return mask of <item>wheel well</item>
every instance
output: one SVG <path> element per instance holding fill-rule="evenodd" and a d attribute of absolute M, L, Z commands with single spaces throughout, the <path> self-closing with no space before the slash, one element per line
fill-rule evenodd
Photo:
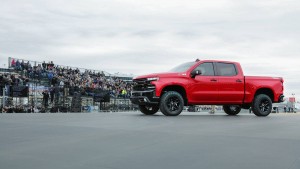
<path fill-rule="evenodd" d="M 260 94 L 265 94 L 269 96 L 273 103 L 274 99 L 274 95 L 272 90 L 268 88 L 262 88 L 258 90 L 257 90 L 255 94 L 255 96 L 256 96 Z"/>
<path fill-rule="evenodd" d="M 179 93 L 180 93 L 183 98 L 184 102 L 184 105 L 187 105 L 187 97 L 185 89 L 181 86 L 175 85 L 171 86 L 169 86 L 165 87 L 162 91 L 162 94 L 169 91 L 175 91 Z"/>

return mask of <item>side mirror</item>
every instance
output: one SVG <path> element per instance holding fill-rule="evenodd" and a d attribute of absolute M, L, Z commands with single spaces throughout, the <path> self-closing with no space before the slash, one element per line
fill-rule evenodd
<path fill-rule="evenodd" d="M 193 70 L 191 73 L 191 78 L 195 78 L 197 75 L 201 75 L 202 73 L 202 71 L 200 70 Z"/>

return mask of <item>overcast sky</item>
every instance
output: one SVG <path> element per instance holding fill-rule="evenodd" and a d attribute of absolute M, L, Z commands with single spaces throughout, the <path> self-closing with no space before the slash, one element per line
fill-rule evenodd
<path fill-rule="evenodd" d="M 294 92 L 300 99 L 300 21 L 300 0 L 294 0 L 196 0 L 84 0 L 0 0 L 0 50 L 1 68 L 7 63 L 8 57 L 13 57 L 41 61 L 52 61 L 58 64 L 106 71 L 112 73 L 120 72 L 137 75 L 155 72 L 166 71 L 183 62 L 206 59 L 231 60 L 241 62 L 245 75 L 278 76 L 285 78 L 285 95 L 289 96 Z"/>

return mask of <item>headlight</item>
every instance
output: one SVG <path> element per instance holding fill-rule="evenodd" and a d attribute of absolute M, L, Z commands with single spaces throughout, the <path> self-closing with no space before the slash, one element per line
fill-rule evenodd
<path fill-rule="evenodd" d="M 147 81 L 158 81 L 159 79 L 159 77 L 155 77 L 151 78 L 147 78 Z"/>

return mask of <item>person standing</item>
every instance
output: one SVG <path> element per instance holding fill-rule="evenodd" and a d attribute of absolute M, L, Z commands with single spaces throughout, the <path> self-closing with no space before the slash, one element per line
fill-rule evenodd
<path fill-rule="evenodd" d="M 126 89 L 123 89 L 121 93 L 123 99 L 124 98 L 125 100 L 127 93 Z"/>
<path fill-rule="evenodd" d="M 51 85 L 50 90 L 50 103 L 53 104 L 55 91 L 53 85 Z"/>
<path fill-rule="evenodd" d="M 55 97 L 55 104 L 56 106 L 59 102 L 59 97 L 60 93 L 59 94 L 60 90 L 60 89 L 58 85 L 59 84 L 55 85 L 54 89 Z"/>
<path fill-rule="evenodd" d="M 19 60 L 17 60 L 16 63 L 15 69 L 17 70 L 21 70 L 21 64 Z"/>
<path fill-rule="evenodd" d="M 211 110 L 209 112 L 210 114 L 214 114 L 215 112 L 215 105 L 211 105 Z"/>
<path fill-rule="evenodd" d="M 45 60 L 42 64 L 42 67 L 45 72 L 47 66 L 45 62 Z"/>
<path fill-rule="evenodd" d="M 47 90 L 46 89 L 43 93 L 42 91 L 43 97 L 43 101 L 45 109 L 47 107 L 48 107 L 49 94 Z"/>
<path fill-rule="evenodd" d="M 15 68 L 16 66 L 16 62 L 14 58 L 13 58 L 11 62 L 11 67 Z"/>

